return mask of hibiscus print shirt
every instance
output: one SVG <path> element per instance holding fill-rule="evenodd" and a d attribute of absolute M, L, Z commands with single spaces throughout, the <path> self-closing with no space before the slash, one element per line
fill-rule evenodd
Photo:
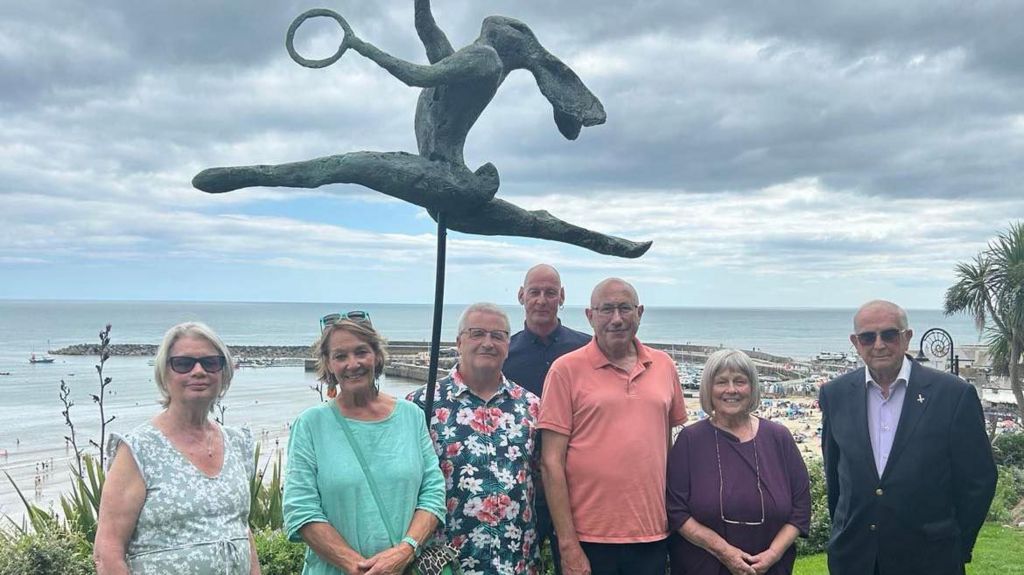
<path fill-rule="evenodd" d="M 447 520 L 438 533 L 459 550 L 464 575 L 496 574 L 500 575 L 537 574 L 540 562 L 535 528 L 534 505 L 534 483 L 538 478 L 538 454 L 534 449 L 539 431 L 536 427 L 540 398 L 504 377 L 498 393 L 487 402 L 471 392 L 463 382 L 456 366 L 450 376 L 437 383 L 430 431 L 446 483 Z M 423 408 L 426 394 L 424 387 L 408 395 L 408 399 Z"/>

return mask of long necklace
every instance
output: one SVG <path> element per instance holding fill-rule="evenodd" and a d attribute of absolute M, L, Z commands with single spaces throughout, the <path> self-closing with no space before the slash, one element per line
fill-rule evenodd
<path fill-rule="evenodd" d="M 214 427 L 211 423 L 207 429 L 206 437 L 207 441 L 207 454 L 209 458 L 213 458 L 213 427 Z"/>
<path fill-rule="evenodd" d="M 726 518 L 724 514 L 724 480 L 722 468 L 719 444 L 719 435 L 718 428 L 714 425 L 712 425 L 715 435 L 716 459 L 717 459 L 720 484 L 720 515 L 723 523 L 738 525 L 753 526 L 763 525 L 765 518 L 765 507 L 764 498 L 759 471 L 759 465 L 758 452 L 756 442 L 756 434 L 752 439 L 754 452 L 756 483 L 760 498 L 761 512 L 761 519 L 757 522 L 750 522 L 731 520 Z"/>

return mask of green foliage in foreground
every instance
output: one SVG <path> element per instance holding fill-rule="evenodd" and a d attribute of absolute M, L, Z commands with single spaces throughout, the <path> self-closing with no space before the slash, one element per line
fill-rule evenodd
<path fill-rule="evenodd" d="M 257 551 L 263 575 L 296 575 L 302 571 L 304 557 L 307 547 L 302 543 L 293 543 L 288 541 L 283 531 L 277 530 L 262 530 L 254 532 Z"/>
<path fill-rule="evenodd" d="M 95 573 L 91 557 L 91 545 L 80 537 L 53 526 L 37 532 L 11 534 L 0 534 L 0 575 L 91 575 Z"/>
<path fill-rule="evenodd" d="M 988 522 L 982 529 L 973 553 L 973 561 L 967 567 L 967 575 L 1019 575 L 1024 564 L 1024 531 Z M 818 554 L 797 559 L 793 575 L 824 575 L 828 573 L 825 554 Z"/>

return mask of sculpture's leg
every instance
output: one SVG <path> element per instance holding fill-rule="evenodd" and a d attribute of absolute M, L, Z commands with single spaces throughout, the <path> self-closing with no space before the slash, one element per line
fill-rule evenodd
<path fill-rule="evenodd" d="M 499 186 L 498 172 L 492 164 L 486 164 L 473 173 L 463 166 L 427 160 L 418 155 L 401 152 L 375 152 L 361 151 L 286 164 L 209 168 L 197 174 L 192 181 L 194 187 L 208 193 L 221 193 L 249 187 L 283 187 L 314 188 L 333 183 L 357 184 L 429 209 L 439 209 L 453 213 L 471 210 L 493 198 Z"/>
<path fill-rule="evenodd" d="M 552 240 L 576 245 L 603 254 L 629 258 L 637 258 L 644 254 L 651 246 L 652 242 L 636 242 L 603 234 L 568 223 L 553 216 L 545 210 L 529 211 L 499 199 L 495 199 L 470 214 L 448 214 L 447 228 L 471 234 L 518 236 Z"/>

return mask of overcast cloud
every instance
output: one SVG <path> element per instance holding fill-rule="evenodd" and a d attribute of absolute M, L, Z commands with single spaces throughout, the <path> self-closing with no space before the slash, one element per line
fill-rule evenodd
<path fill-rule="evenodd" d="M 874 296 L 892 298 L 916 308 L 938 308 L 956 262 L 971 258 L 1012 221 L 1024 218 L 1024 2 L 727 1 L 723 2 L 564 0 L 559 2 L 434 0 L 434 16 L 457 48 L 475 40 L 483 17 L 497 13 L 525 20 L 547 48 L 571 66 L 604 104 L 609 120 L 570 143 L 558 134 L 547 103 L 526 71 L 511 75 L 468 137 L 465 157 L 471 168 L 493 161 L 502 176 L 499 197 L 601 231 L 655 244 L 640 260 L 622 260 L 540 240 L 449 234 L 447 302 L 490 300 L 511 304 L 525 269 L 542 260 L 561 268 L 571 303 L 584 303 L 595 281 L 612 274 L 633 279 L 647 304 L 693 306 L 854 306 Z M 435 224 L 421 209 L 351 185 L 312 190 L 250 189 L 212 197 L 190 187 L 191 177 L 206 167 L 294 161 L 357 150 L 414 151 L 413 114 L 417 93 L 352 51 L 326 70 L 306 70 L 288 59 L 283 38 L 292 19 L 308 8 L 329 7 L 341 13 L 361 37 L 400 58 L 427 63 L 412 24 L 412 0 L 345 1 L 243 0 L 39 1 L 0 4 L 0 297 L 405 302 L 432 301 Z M 332 21 L 317 19 L 303 26 L 297 46 L 308 57 L 326 57 L 342 37 Z"/>

